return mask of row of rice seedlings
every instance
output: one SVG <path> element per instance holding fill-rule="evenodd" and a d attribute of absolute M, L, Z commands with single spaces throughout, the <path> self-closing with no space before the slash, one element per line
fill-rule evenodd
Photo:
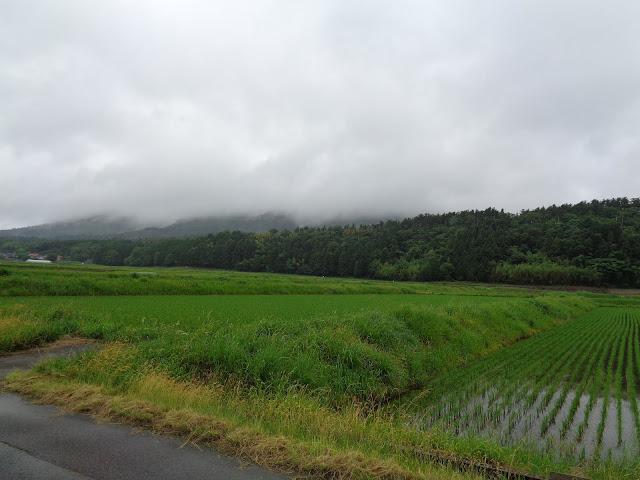
<path fill-rule="evenodd" d="M 493 422 L 493 427 L 497 428 L 497 424 L 507 413 L 512 408 L 515 398 L 515 394 L 520 388 L 522 384 L 517 381 L 517 377 L 525 379 L 525 383 L 548 361 L 544 355 L 535 355 L 535 351 L 530 351 L 528 356 L 521 360 L 516 360 L 511 363 L 515 365 L 515 375 L 504 375 L 499 383 L 493 386 L 487 402 L 487 411 L 481 422 L 476 425 L 476 430 L 481 430 L 486 427 L 489 421 Z"/>
<path fill-rule="evenodd" d="M 524 378 L 529 379 L 551 360 L 547 357 L 552 349 L 548 348 L 546 344 L 562 344 L 571 333 L 569 329 L 563 329 L 560 335 L 548 335 L 543 338 L 533 339 L 511 351 L 512 355 L 499 358 L 500 362 L 496 364 L 495 369 L 503 374 L 494 377 L 495 382 L 490 382 L 485 376 L 480 398 L 472 408 L 467 407 L 464 415 L 458 423 L 456 430 L 473 429 L 477 434 L 491 422 L 495 424 L 505 416 L 515 398 L 514 394 L 521 383 L 517 382 L 514 378 Z M 540 351 L 545 353 L 540 355 Z"/>
<path fill-rule="evenodd" d="M 609 336 L 605 336 L 606 342 L 604 353 L 599 359 L 593 376 L 593 381 L 589 393 L 589 399 L 586 406 L 583 418 L 577 429 L 577 441 L 580 442 L 583 440 L 584 434 L 589 424 L 592 412 L 599 394 L 603 387 L 603 377 L 606 366 L 610 358 L 613 345 L 612 338 Z"/>
<path fill-rule="evenodd" d="M 506 349 L 467 369 L 461 369 L 460 374 L 441 381 L 437 388 L 449 389 L 446 405 L 439 408 L 440 424 L 456 434 L 489 435 L 504 444 L 512 444 L 518 441 L 517 434 L 525 434 L 535 425 L 539 425 L 539 439 L 546 437 L 548 451 L 556 451 L 559 447 L 557 442 L 566 438 L 571 430 L 574 448 L 584 441 L 593 447 L 583 446 L 578 458 L 599 458 L 605 446 L 610 449 L 605 454 L 612 456 L 614 441 L 620 447 L 630 433 L 624 425 L 623 412 L 627 411 L 622 398 L 628 394 L 640 447 L 640 412 L 638 408 L 637 385 L 640 378 L 640 365 L 640 327 L 636 313 L 625 312 L 621 319 L 621 310 L 600 309 L 512 348 Z M 613 400 L 617 400 L 617 413 L 611 412 Z M 593 414 L 596 404 L 599 415 Z M 455 383 L 463 387 L 456 390 Z M 551 425 L 559 425 L 551 431 Z"/>
<path fill-rule="evenodd" d="M 592 392 L 591 405 L 593 409 L 596 400 L 602 399 L 603 403 L 610 392 L 610 383 L 609 381 L 612 376 L 611 372 L 617 357 L 617 352 L 619 347 L 618 338 L 618 331 L 619 327 L 617 318 L 611 318 L 611 313 L 607 310 L 603 310 L 603 315 L 606 315 L 606 321 L 609 327 L 607 338 L 607 352 L 602 362 L 599 362 L 598 367 L 595 373 L 595 387 Z M 603 420 L 602 415 L 602 408 L 600 414 L 600 419 Z M 598 424 L 598 429 L 601 428 Z"/>
<path fill-rule="evenodd" d="M 469 368 L 461 369 L 455 377 L 449 377 L 439 385 L 433 387 L 432 397 L 446 400 L 441 403 L 441 407 L 445 405 L 452 407 L 460 406 L 465 401 L 484 394 L 493 384 L 489 381 L 495 378 L 501 379 L 506 375 L 514 374 L 521 377 L 520 361 L 529 361 L 532 356 L 538 357 L 541 351 L 548 352 L 548 348 L 540 346 L 541 342 L 547 343 L 550 339 L 557 343 L 562 343 L 563 339 L 556 333 L 564 333 L 568 338 L 575 334 L 567 323 L 557 328 L 553 335 L 543 335 L 532 338 L 514 348 L 504 350 L 491 356 Z M 457 390 L 455 396 L 445 394 L 460 385 L 467 385 L 464 390 Z M 448 408 L 440 408 L 447 411 Z"/>
<path fill-rule="evenodd" d="M 502 375 L 503 383 L 508 383 L 510 387 L 506 395 L 510 395 L 516 391 L 521 390 L 523 385 L 530 383 L 537 373 L 546 370 L 540 367 L 541 364 L 547 364 L 552 363 L 556 355 L 555 351 L 575 335 L 572 329 L 558 327 L 558 331 L 554 331 L 552 335 L 543 335 L 528 343 L 527 348 L 521 348 L 518 356 L 509 356 L 499 368 L 508 372 Z M 494 400 L 500 395 L 495 395 L 489 400 Z"/>
<path fill-rule="evenodd" d="M 540 415 L 548 405 L 562 382 L 564 386 L 550 410 L 542 419 L 540 435 L 544 436 L 555 420 L 559 410 L 564 403 L 571 387 L 581 370 L 588 361 L 588 357 L 584 355 L 584 351 L 591 351 L 599 338 L 601 338 L 604 325 L 600 323 L 599 328 L 586 328 L 582 330 L 591 333 L 587 335 L 583 335 L 583 339 L 575 341 L 570 345 L 564 347 L 572 350 L 575 352 L 571 363 L 566 363 L 564 368 L 561 374 L 556 376 L 556 379 L 550 387 L 538 408 Z"/>
<path fill-rule="evenodd" d="M 582 368 L 588 368 L 589 361 L 589 357 L 583 354 L 586 351 L 593 351 L 595 342 L 595 347 L 597 349 L 598 339 L 603 337 L 599 335 L 592 337 L 593 342 L 586 344 L 576 346 L 576 350 L 580 352 L 579 361 L 567 367 L 565 371 L 569 372 L 568 380 L 564 382 L 564 386 L 561 392 L 550 411 L 542 420 L 541 425 L 541 435 L 545 435 L 551 426 L 556 420 L 558 412 L 566 400 L 569 392 Z M 563 379 L 565 377 L 559 377 L 556 383 L 556 388 Z"/>
<path fill-rule="evenodd" d="M 459 411 L 467 408 L 468 403 L 483 397 L 492 378 L 499 378 L 501 361 L 497 354 L 486 360 L 482 361 L 470 368 L 464 368 L 459 370 L 456 375 L 447 378 L 445 382 L 437 386 L 431 394 L 431 398 L 439 398 L 438 407 L 430 416 L 431 424 L 439 420 L 446 418 L 450 419 L 452 415 L 459 414 Z M 462 389 L 456 388 L 461 385 L 467 386 Z M 447 395 L 443 392 L 449 392 Z"/>
<path fill-rule="evenodd" d="M 547 375 L 521 384 L 520 388 L 515 391 L 514 396 L 525 397 L 520 403 L 519 408 L 514 410 L 511 414 L 507 428 L 509 432 L 512 432 L 518 421 L 533 406 L 540 395 L 540 391 L 547 386 L 546 378 L 562 378 L 563 374 L 559 372 L 560 368 L 568 366 L 566 363 L 571 358 L 576 359 L 575 351 L 566 348 L 569 338 L 563 338 L 561 344 L 558 346 L 545 345 L 548 356 L 541 356 L 541 360 L 545 362 L 547 366 L 552 364 L 552 368 L 539 367 L 538 371 L 546 372 Z M 595 336 L 594 332 L 589 329 L 583 329 L 589 333 L 590 338 L 586 338 L 585 341 L 591 341 Z M 563 352 L 561 357 L 558 357 L 559 350 Z M 522 395 L 526 392 L 531 392 L 527 395 Z M 548 389 L 553 393 L 554 389 Z M 572 357 L 568 356 L 573 353 Z"/>
<path fill-rule="evenodd" d="M 600 311 L 597 319 L 600 323 L 600 332 L 604 326 L 606 331 L 602 332 L 601 338 L 594 347 L 576 341 L 574 347 L 584 352 L 594 352 L 589 357 L 595 356 L 585 365 L 583 372 L 579 369 L 574 371 L 569 385 L 565 385 L 565 389 L 557 400 L 550 414 L 543 420 L 542 431 L 548 430 L 549 426 L 553 423 L 553 417 L 561 411 L 566 416 L 563 422 L 563 426 L 559 428 L 558 435 L 563 438 L 571 425 L 579 405 L 585 405 L 583 395 L 586 385 L 594 383 L 593 377 L 600 378 L 600 383 L 595 382 L 594 386 L 590 389 L 589 408 L 583 407 L 580 417 L 584 416 L 584 411 L 593 408 L 594 399 L 598 398 L 598 394 L 604 389 L 605 381 L 601 377 L 606 361 L 613 361 L 616 357 L 611 358 L 616 338 L 620 336 L 620 322 L 615 321 L 611 326 L 611 320 L 602 321 L 608 312 Z M 582 379 L 570 405 L 563 405 L 570 386 L 578 378 Z M 584 422 L 579 428 L 579 433 L 576 437 L 581 439 L 588 421 L 588 413 Z M 548 438 L 547 443 L 556 451 L 558 446 Z M 585 459 L 585 449 L 583 448 L 580 456 Z M 626 336 L 623 337 L 626 344 Z M 607 365 L 610 369 L 613 365 Z M 607 453 L 611 456 L 611 450 Z M 599 366 L 594 369 L 594 365 Z"/>
<path fill-rule="evenodd" d="M 602 324 L 598 315 L 589 315 L 581 321 L 572 325 L 572 329 L 568 330 L 569 336 L 553 346 L 543 344 L 536 361 L 529 363 L 537 371 L 543 374 L 534 379 L 530 378 L 523 382 L 512 382 L 512 387 L 504 394 L 511 397 L 504 405 L 511 410 L 507 424 L 502 426 L 502 430 L 507 430 L 506 437 L 512 436 L 513 430 L 518 422 L 525 414 L 529 413 L 529 424 L 546 408 L 546 404 L 542 407 L 542 400 L 548 402 L 554 395 L 560 382 L 566 377 L 568 372 L 574 372 L 565 388 L 563 395 L 559 398 L 554 409 L 541 427 L 542 435 L 546 432 L 565 400 L 571 385 L 589 357 L 583 357 L 582 351 L 592 350 L 592 344 L 601 342 L 606 325 Z M 547 387 L 552 378 L 558 379 L 551 388 Z M 545 398 L 540 398 L 541 392 L 545 392 Z M 539 407 L 530 411 L 535 404 Z M 512 405 L 518 398 L 516 406 Z M 566 346 L 572 344 L 572 349 Z M 572 368 L 577 363 L 578 368 Z M 559 335 L 555 338 L 565 337 Z M 528 395 L 522 394 L 529 391 Z"/>
<path fill-rule="evenodd" d="M 595 459 L 601 456 L 603 436 L 610 402 L 611 387 L 614 382 L 614 365 L 617 361 L 618 353 L 620 349 L 620 343 L 617 335 L 610 335 L 610 339 L 612 347 L 604 379 L 604 384 L 603 399 L 600 417 L 600 422 L 597 429 L 596 438 L 596 448 L 593 455 Z M 620 330 L 617 319 L 611 329 L 613 333 Z"/>
<path fill-rule="evenodd" d="M 437 411 L 433 413 L 432 417 L 435 421 L 445 414 L 456 410 L 466 408 L 467 402 L 473 401 L 479 397 L 483 397 L 492 384 L 491 380 L 503 378 L 505 366 L 505 358 L 501 354 L 497 353 L 470 367 L 461 369 L 452 377 L 447 377 L 445 381 L 434 388 L 431 397 L 436 398 L 441 398 Z M 526 357 L 529 349 L 533 348 L 530 340 L 525 347 L 515 350 L 514 357 Z M 458 385 L 465 385 L 464 389 L 458 390 Z M 453 389 L 454 393 L 445 394 L 452 391 Z"/>
<path fill-rule="evenodd" d="M 640 447 L 640 407 L 638 404 L 638 391 L 640 379 L 640 323 L 638 315 L 631 316 L 633 324 L 633 332 L 628 339 L 629 360 L 627 363 L 626 373 L 627 383 L 627 390 L 632 410 L 634 415 L 638 446 Z M 635 374 L 637 369 L 638 375 Z M 635 369 L 634 366 L 634 359 L 635 361 Z"/>
<path fill-rule="evenodd" d="M 615 400 L 616 417 L 611 419 L 611 412 L 607 412 L 609 420 L 605 417 L 601 419 L 605 426 L 599 426 L 598 448 L 594 455 L 599 455 L 606 444 L 609 443 L 610 447 L 606 453 L 607 458 L 611 458 L 613 454 L 626 456 L 631 448 L 637 450 L 640 445 L 640 422 L 638 409 L 637 386 L 635 369 L 640 368 L 634 354 L 638 344 L 638 316 L 636 311 L 619 309 L 617 313 L 619 313 L 618 330 L 611 333 L 618 339 L 618 352 L 615 358 L 615 372 L 613 382 L 611 386 L 611 395 L 606 395 L 602 402 L 612 409 L 611 402 Z M 623 401 L 624 397 L 628 398 L 628 406 Z M 616 447 L 612 447 L 612 442 L 616 442 Z"/>
<path fill-rule="evenodd" d="M 510 435 L 517 420 L 531 405 L 539 395 L 539 390 L 526 401 L 516 400 L 523 397 L 523 393 L 538 385 L 540 390 L 548 384 L 548 379 L 554 378 L 563 379 L 571 365 L 580 358 L 579 351 L 567 349 L 566 346 L 571 338 L 575 339 L 575 325 L 564 332 L 553 332 L 561 334 L 545 336 L 528 358 L 524 358 L 524 364 L 519 362 L 517 376 L 526 379 L 524 382 L 507 378 L 503 379 L 508 385 L 507 389 L 501 388 L 496 399 L 501 398 L 502 402 L 494 401 L 488 413 L 480 420 L 483 420 L 478 427 L 484 427 L 488 420 L 498 421 L 505 418 L 508 412 L 512 410 L 506 429 Z M 598 332 L 588 328 L 582 328 L 577 335 L 585 342 L 591 342 L 597 338 Z M 542 377 L 535 378 L 537 372 L 543 372 Z M 549 390 L 553 396 L 555 388 Z M 561 355 L 558 359 L 558 351 L 562 351 Z M 494 424 L 495 429 L 499 426 Z"/>
<path fill-rule="evenodd" d="M 589 314 L 587 321 L 574 324 L 575 329 L 571 331 L 566 341 L 561 344 L 564 352 L 564 357 L 558 357 L 557 349 L 549 349 L 552 356 L 555 356 L 555 360 L 550 364 L 555 366 L 555 369 L 541 369 L 541 375 L 536 380 L 534 387 L 528 397 L 527 402 L 527 406 L 531 408 L 537 403 L 540 404 L 545 398 L 541 398 L 539 403 L 538 398 L 542 392 L 546 392 L 549 390 L 547 386 L 550 379 L 554 377 L 558 368 L 566 361 L 566 357 L 573 351 L 580 350 L 576 348 L 568 348 L 567 345 L 575 344 L 575 335 L 599 335 L 605 326 L 598 322 L 598 317 Z M 539 414 L 543 409 L 537 409 Z"/>
<path fill-rule="evenodd" d="M 569 408 L 568 416 L 563 421 L 560 432 L 560 438 L 563 439 L 567 436 L 569 429 L 573 422 L 579 406 L 581 399 L 584 394 L 587 387 L 593 383 L 593 377 L 598 360 L 603 356 L 606 345 L 607 336 L 601 335 L 593 355 L 590 355 L 589 362 L 580 382 L 576 390 L 575 395 Z"/>
<path fill-rule="evenodd" d="M 563 378 L 560 374 L 561 367 L 568 367 L 568 362 L 582 354 L 582 338 L 586 336 L 589 342 L 595 337 L 599 336 L 604 328 L 602 324 L 596 324 L 593 328 L 590 321 L 587 325 L 582 324 L 576 325 L 577 329 L 574 333 L 573 337 L 562 345 L 563 353 L 561 357 L 556 350 L 551 353 L 555 355 L 555 359 L 550 368 L 543 369 L 540 376 L 536 379 L 535 387 L 529 396 L 528 403 L 530 407 L 537 403 L 536 412 L 539 416 L 544 411 L 554 394 L 558 384 Z"/>
<path fill-rule="evenodd" d="M 534 357 L 538 361 L 534 362 L 529 361 L 539 348 L 536 342 L 529 342 L 528 346 L 519 349 L 518 353 L 510 358 L 503 359 L 502 363 L 496 366 L 496 374 L 490 379 L 485 378 L 484 384 L 480 393 L 483 398 L 486 396 L 486 402 L 487 406 L 491 405 L 494 411 L 504 410 L 510 406 L 504 402 L 511 398 L 513 388 L 518 385 L 514 380 L 514 377 L 519 376 L 529 378 L 530 374 L 536 371 L 539 367 L 538 363 L 542 363 L 543 359 L 539 357 Z M 488 412 L 487 415 L 492 416 L 495 421 L 499 417 L 494 413 Z M 527 365 L 526 370 L 522 371 L 522 365 Z"/>
<path fill-rule="evenodd" d="M 620 342 L 621 346 L 619 350 L 616 368 L 615 380 L 616 386 L 617 414 L 617 420 L 618 446 L 622 445 L 622 410 L 623 382 L 623 369 L 625 361 L 627 358 L 627 341 L 626 341 L 631 334 L 633 324 L 625 312 L 623 316 L 624 328 L 624 335 L 620 335 Z"/>
<path fill-rule="evenodd" d="M 507 423 L 501 427 L 506 431 L 507 436 L 511 436 L 516 425 L 525 415 L 529 414 L 529 424 L 542 411 L 553 396 L 557 388 L 556 383 L 549 388 L 549 381 L 554 378 L 558 378 L 558 383 L 565 377 L 570 368 L 579 358 L 578 351 L 567 348 L 570 343 L 589 344 L 598 338 L 599 332 L 590 326 L 596 320 L 590 316 L 572 323 L 564 332 L 554 330 L 554 335 L 546 336 L 533 354 L 536 361 L 532 361 L 531 357 L 525 360 L 531 368 L 520 372 L 520 378 L 525 378 L 525 381 L 518 381 L 514 378 L 508 391 L 503 394 L 508 398 L 503 406 L 506 416 L 506 410 L 511 410 Z M 530 409 L 537 404 L 540 411 L 536 414 Z M 541 400 L 540 396 L 543 391 L 547 393 Z M 578 339 L 576 339 L 576 330 L 577 326 L 581 327 L 577 331 Z M 547 430 L 544 425 L 542 434 Z M 562 403 L 557 403 L 559 408 Z"/>

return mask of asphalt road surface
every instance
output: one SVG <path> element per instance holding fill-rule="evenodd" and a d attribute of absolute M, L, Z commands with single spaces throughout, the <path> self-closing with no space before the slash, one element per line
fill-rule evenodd
<path fill-rule="evenodd" d="M 97 424 L 88 416 L 73 414 L 62 414 L 57 408 L 30 404 L 19 396 L 0 391 L 0 480 L 32 479 L 63 480 L 99 479 L 138 480 L 150 479 L 159 480 L 171 479 L 254 480 L 283 480 L 289 478 L 246 463 L 239 459 L 224 457 L 209 449 L 200 449 L 190 444 L 183 446 L 184 440 L 156 435 L 143 431 L 136 431 L 124 425 L 112 424 Z M 11 370 L 28 368 L 46 356 L 72 353 L 86 347 L 76 345 L 54 350 L 33 351 L 19 355 L 0 356 L 0 382 Z"/>

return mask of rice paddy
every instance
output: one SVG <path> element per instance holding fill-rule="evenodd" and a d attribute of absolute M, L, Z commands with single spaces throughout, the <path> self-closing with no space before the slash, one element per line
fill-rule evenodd
<path fill-rule="evenodd" d="M 422 399 L 421 405 L 427 407 L 417 417 L 416 423 L 423 429 L 442 429 L 458 436 L 489 438 L 507 446 L 525 445 L 559 457 L 572 457 L 579 461 L 618 460 L 638 458 L 640 450 L 640 309 L 607 307 L 593 310 L 568 323 L 509 347 L 434 381 L 431 393 Z"/>
<path fill-rule="evenodd" d="M 431 451 L 543 475 L 551 471 L 571 472 L 595 480 L 640 479 L 640 312 L 638 297 L 577 292 L 558 292 L 460 284 L 412 284 L 198 270 L 160 269 L 152 276 L 124 268 L 9 268 L 0 285 L 0 353 L 38 346 L 69 335 L 101 340 L 102 350 L 50 361 L 27 373 L 13 376 L 4 387 L 72 408 L 104 415 L 103 419 L 148 426 L 162 424 L 161 432 L 180 431 L 199 438 L 202 424 L 184 425 L 172 419 L 176 412 L 209 424 L 228 423 L 230 433 L 212 433 L 234 453 L 245 452 L 257 435 L 278 451 L 275 467 L 326 478 L 435 478 L 420 452 Z M 154 417 L 140 423 L 152 406 L 165 423 Z M 344 457 L 353 455 L 358 459 L 341 468 Z M 377 474 L 392 464 L 394 472 L 382 477 Z M 281 439 L 291 443 L 282 457 Z M 452 478 L 451 472 L 439 471 L 437 478 Z M 269 460 L 258 456 L 254 460 L 272 466 Z M 247 443 L 236 444 L 241 430 Z M 327 467 L 326 454 L 337 460 Z M 120 402 L 133 402 L 124 411 Z"/>

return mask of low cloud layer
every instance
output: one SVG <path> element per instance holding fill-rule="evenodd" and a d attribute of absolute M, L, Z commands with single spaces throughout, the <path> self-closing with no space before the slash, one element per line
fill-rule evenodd
<path fill-rule="evenodd" d="M 640 4 L 628 1 L 421 2 L 256 0 L 251 2 L 159 1 L 22 1 L 3 6 L 0 32 L 0 229 L 102 213 L 124 214 L 154 221 L 209 214 L 281 211 L 303 216 L 414 214 L 494 207 L 516 212 L 523 208 L 622 196 L 638 196 L 640 181 L 640 29 Z"/>

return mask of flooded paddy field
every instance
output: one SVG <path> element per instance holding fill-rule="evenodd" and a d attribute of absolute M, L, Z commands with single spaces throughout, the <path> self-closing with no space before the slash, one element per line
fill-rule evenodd
<path fill-rule="evenodd" d="M 436 380 L 431 386 L 431 392 L 420 400 L 422 410 L 416 416 L 417 427 L 424 429 L 439 428 L 458 436 L 489 438 L 507 446 L 525 446 L 563 457 L 569 456 L 581 461 L 602 460 L 623 461 L 640 456 L 640 308 L 599 308 L 559 327 L 509 347 Z"/>

